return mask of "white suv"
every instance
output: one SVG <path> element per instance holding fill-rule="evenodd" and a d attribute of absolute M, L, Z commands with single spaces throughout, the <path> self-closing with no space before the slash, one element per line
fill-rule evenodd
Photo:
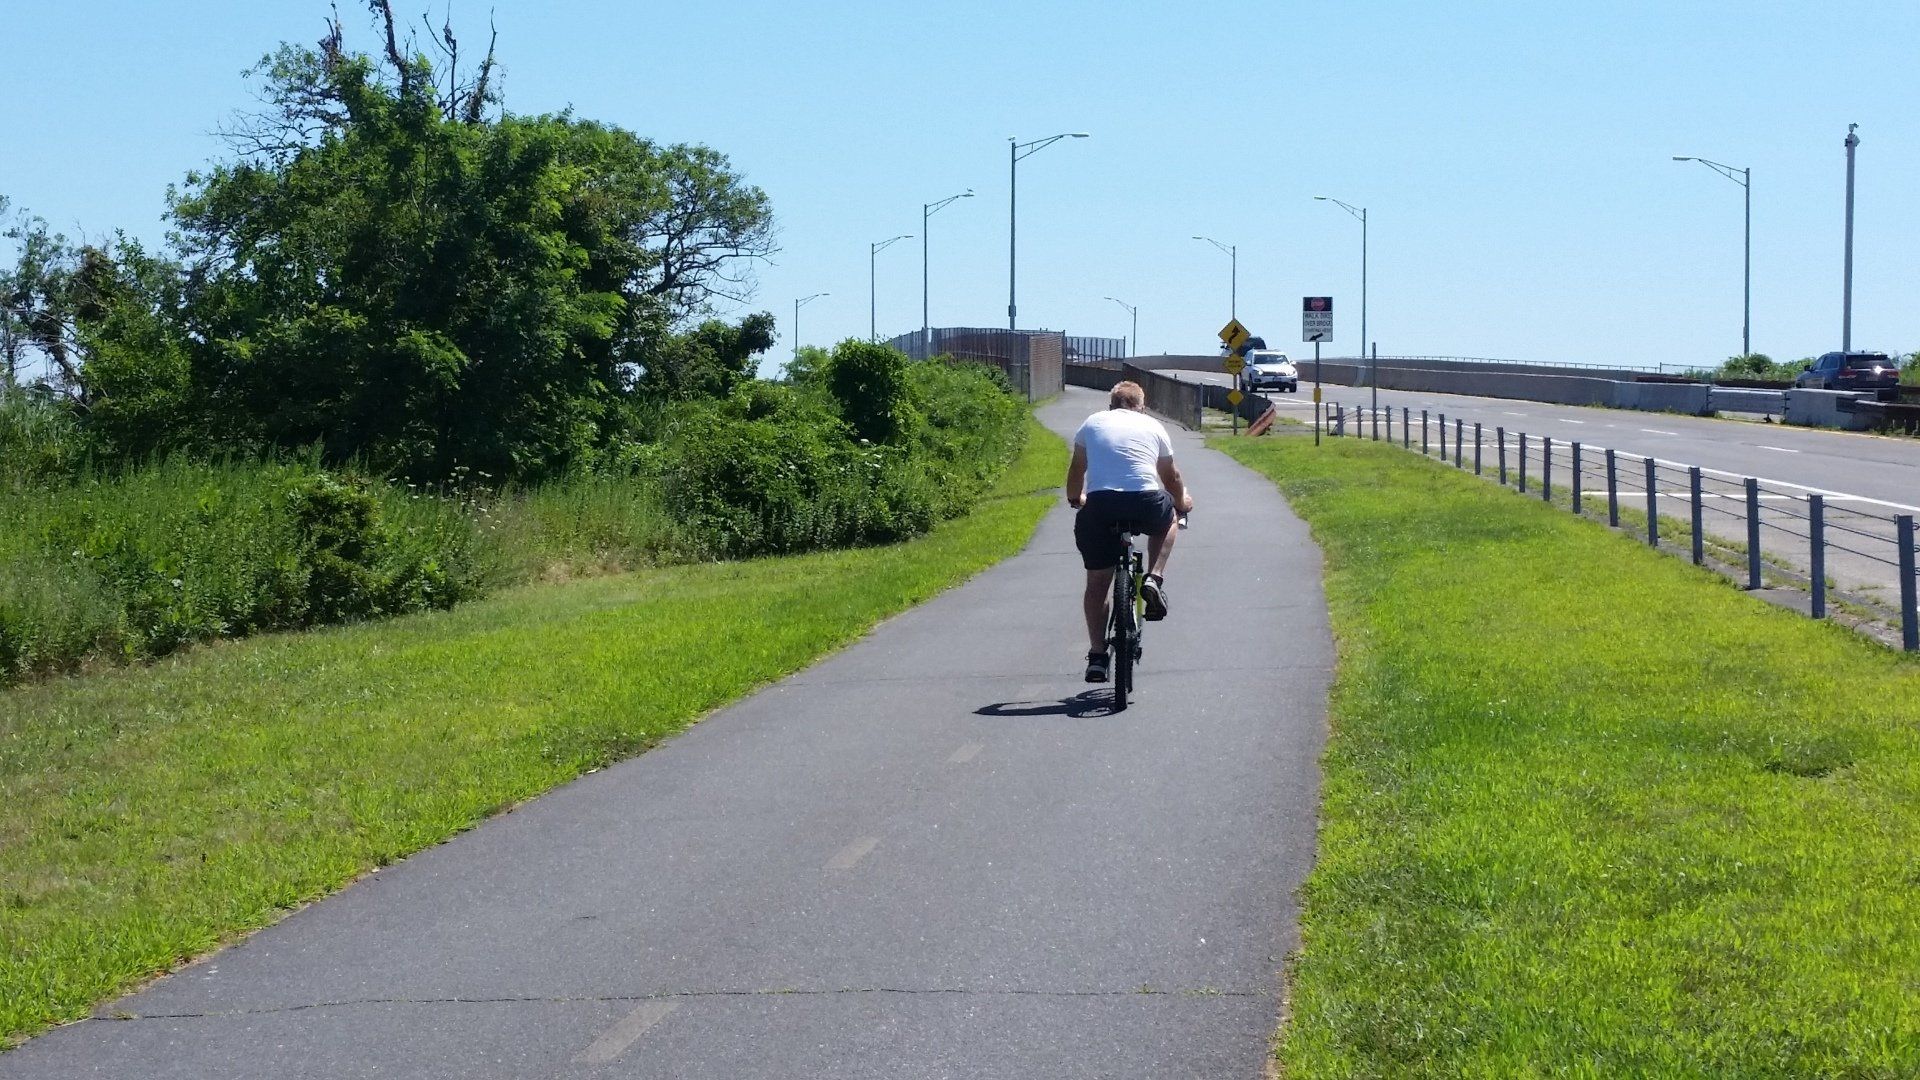
<path fill-rule="evenodd" d="M 1255 391 L 1272 388 L 1285 392 L 1298 392 L 1298 370 L 1285 352 L 1255 349 L 1247 352 L 1242 378 L 1247 388 Z"/>

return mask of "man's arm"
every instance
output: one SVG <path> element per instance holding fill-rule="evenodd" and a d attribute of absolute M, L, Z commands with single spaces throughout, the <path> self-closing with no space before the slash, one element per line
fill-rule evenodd
<path fill-rule="evenodd" d="M 1192 495 L 1186 488 L 1183 478 L 1173 458 L 1169 456 L 1159 458 L 1157 462 L 1157 471 L 1162 483 L 1172 498 L 1176 507 L 1180 513 L 1190 513 L 1193 507 Z"/>
<path fill-rule="evenodd" d="M 1066 478 L 1066 492 L 1069 505 L 1078 509 L 1084 502 L 1086 475 L 1088 466 L 1087 453 L 1084 445 L 1075 444 Z"/>

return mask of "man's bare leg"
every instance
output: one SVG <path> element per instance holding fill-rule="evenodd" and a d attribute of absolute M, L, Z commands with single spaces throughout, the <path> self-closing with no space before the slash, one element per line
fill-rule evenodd
<path fill-rule="evenodd" d="M 1088 570 L 1083 605 L 1089 636 L 1089 652 L 1103 652 L 1106 648 L 1106 630 L 1109 613 L 1109 601 L 1115 569 L 1110 568 L 1103 570 Z"/>
<path fill-rule="evenodd" d="M 1165 570 L 1178 530 L 1178 520 L 1177 516 L 1162 535 L 1149 535 L 1148 541 L 1150 573 L 1157 577 L 1164 577 Z"/>

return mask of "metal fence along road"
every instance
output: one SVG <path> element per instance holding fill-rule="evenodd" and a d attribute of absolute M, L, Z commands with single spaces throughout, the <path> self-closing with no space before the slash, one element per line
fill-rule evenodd
<path fill-rule="evenodd" d="M 1897 630 L 1897 641 L 1908 651 L 1920 650 L 1915 522 L 1919 507 L 1692 465 L 1405 407 L 1372 409 L 1336 401 L 1329 402 L 1323 428 L 1329 436 L 1387 441 L 1494 480 L 1519 492 L 1639 534 L 1651 545 L 1727 573 L 1752 590 L 1795 590 L 1806 595 L 1804 609 L 1816 619 L 1842 613 L 1865 629 Z"/>

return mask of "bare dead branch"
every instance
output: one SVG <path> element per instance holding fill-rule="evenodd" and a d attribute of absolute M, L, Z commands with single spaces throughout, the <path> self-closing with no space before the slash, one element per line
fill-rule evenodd
<path fill-rule="evenodd" d="M 403 96 L 411 89 L 410 67 L 400 50 L 396 34 L 395 17 L 389 0 L 368 0 L 370 10 L 383 19 L 387 59 L 395 71 L 400 83 L 400 90 Z"/>
<path fill-rule="evenodd" d="M 495 64 L 495 50 L 498 34 L 492 11 L 490 14 L 490 39 L 488 49 L 466 104 L 464 118 L 467 123 L 478 123 L 482 119 L 484 108 L 490 92 L 490 80 Z"/>

